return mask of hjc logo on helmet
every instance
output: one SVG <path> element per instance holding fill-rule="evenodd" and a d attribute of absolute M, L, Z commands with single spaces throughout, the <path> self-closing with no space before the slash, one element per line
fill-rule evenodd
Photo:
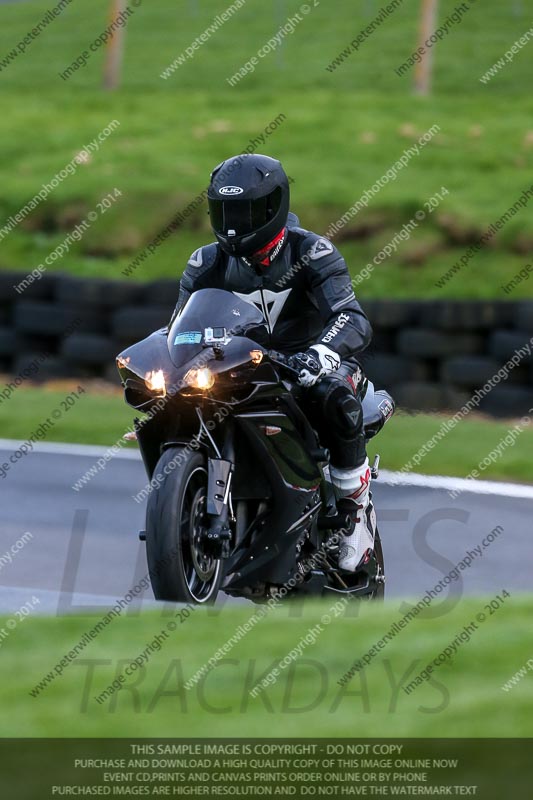
<path fill-rule="evenodd" d="M 226 195 L 238 195 L 243 193 L 243 188 L 236 186 L 224 186 L 219 189 L 219 194 Z"/>

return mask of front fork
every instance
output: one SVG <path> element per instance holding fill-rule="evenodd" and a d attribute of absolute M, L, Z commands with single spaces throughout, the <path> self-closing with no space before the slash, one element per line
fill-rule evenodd
<path fill-rule="evenodd" d="M 206 533 L 205 548 L 216 558 L 226 558 L 230 555 L 232 534 L 230 525 L 231 513 L 230 497 L 233 472 L 233 462 L 222 458 L 208 458 L 208 479 L 207 500 L 208 528 Z"/>
<path fill-rule="evenodd" d="M 228 558 L 231 552 L 231 545 L 232 533 L 230 521 L 234 521 L 231 499 L 231 488 L 234 469 L 235 457 L 233 441 L 233 426 L 231 420 L 227 420 L 225 431 L 225 440 L 221 453 L 217 448 L 216 457 L 208 457 L 208 480 L 206 509 L 208 516 L 208 525 L 204 542 L 206 550 L 215 558 Z"/>

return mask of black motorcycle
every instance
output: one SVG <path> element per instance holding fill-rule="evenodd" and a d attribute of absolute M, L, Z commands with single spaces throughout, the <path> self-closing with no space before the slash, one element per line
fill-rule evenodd
<path fill-rule="evenodd" d="M 122 352 L 116 359 L 127 403 L 148 415 L 135 421 L 136 434 L 149 481 L 146 530 L 139 535 L 146 540 L 148 566 L 155 599 L 191 603 L 213 603 L 219 591 L 259 602 L 287 596 L 322 595 L 331 592 L 366 598 L 383 597 L 385 579 L 382 546 L 376 529 L 374 554 L 353 574 L 338 568 L 338 550 L 349 520 L 337 513 L 333 488 L 329 479 L 329 456 L 296 399 L 296 374 L 285 356 L 262 347 L 250 337 L 265 324 L 260 310 L 229 292 L 212 288 L 195 292 L 169 329 L 160 330 Z M 369 382 L 363 403 L 366 438 L 374 436 L 392 414 L 395 406 L 387 392 L 375 392 Z M 377 477 L 379 456 L 373 466 L 373 477 Z"/>

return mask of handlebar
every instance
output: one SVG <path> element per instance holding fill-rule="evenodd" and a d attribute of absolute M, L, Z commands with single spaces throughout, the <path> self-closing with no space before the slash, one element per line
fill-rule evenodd
<path fill-rule="evenodd" d="M 299 376 L 299 371 L 288 364 L 289 357 L 282 353 L 275 351 L 271 350 L 267 352 L 269 358 L 272 363 L 287 373 L 293 380 L 297 380 Z"/>

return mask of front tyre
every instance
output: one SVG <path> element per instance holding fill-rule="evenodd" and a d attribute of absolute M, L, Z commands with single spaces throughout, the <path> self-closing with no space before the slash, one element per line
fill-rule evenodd
<path fill-rule="evenodd" d="M 155 598 L 159 600 L 201 604 L 209 604 L 215 602 L 222 576 L 221 561 L 204 552 L 202 542 L 208 522 L 206 510 L 207 488 L 207 470 L 203 455 L 183 447 L 165 449 L 158 462 L 153 477 L 159 482 L 149 495 L 146 518 L 146 541 L 148 568 Z"/>
<path fill-rule="evenodd" d="M 381 540 L 378 529 L 376 529 L 374 544 L 374 553 L 377 563 L 377 586 L 371 598 L 375 600 L 383 600 L 385 595 L 384 564 L 384 558 Z"/>

